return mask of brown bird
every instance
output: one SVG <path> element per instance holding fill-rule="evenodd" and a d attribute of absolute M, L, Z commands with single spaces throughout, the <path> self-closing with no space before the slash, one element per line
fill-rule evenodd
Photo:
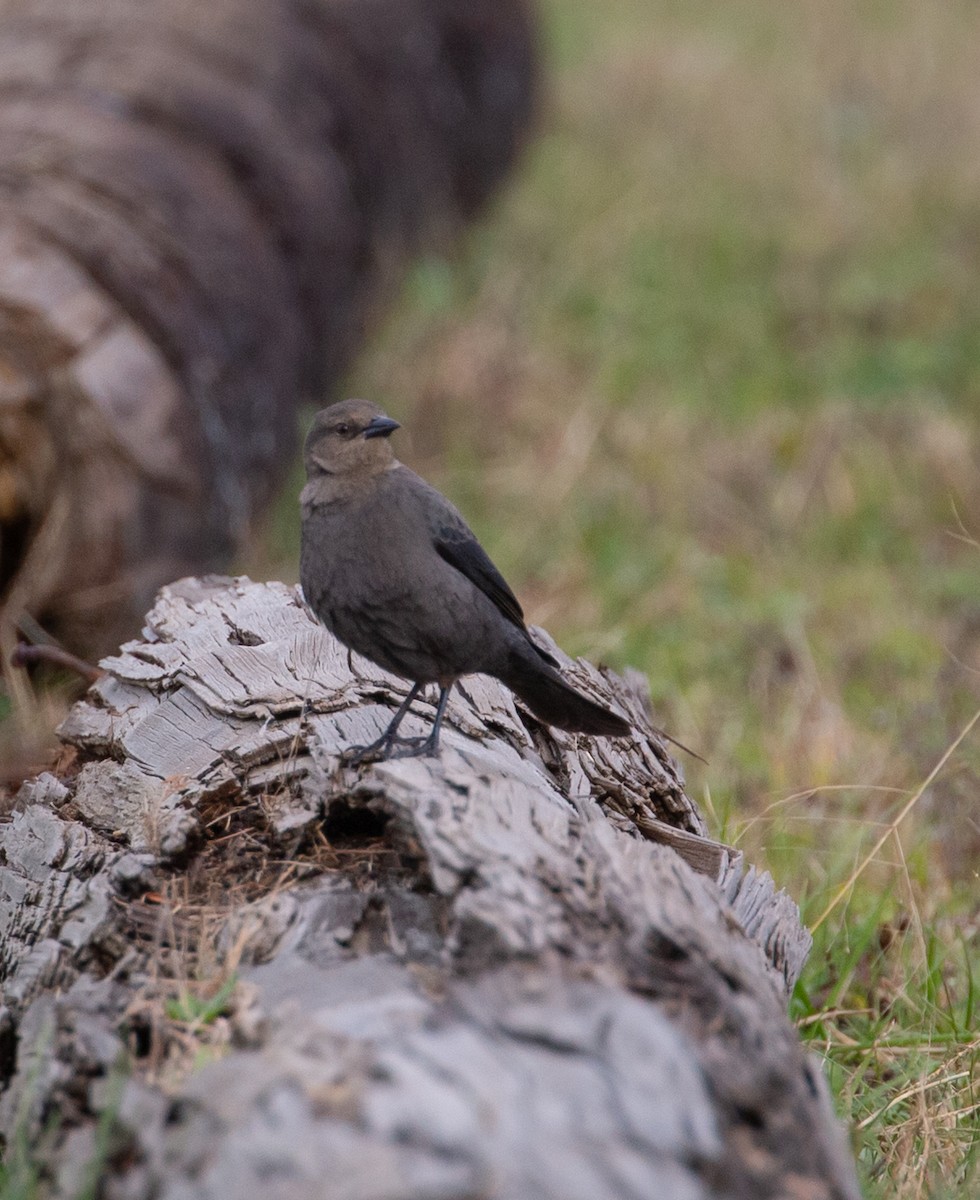
<path fill-rule="evenodd" d="M 454 505 L 394 457 L 389 437 L 400 425 L 370 401 L 348 400 L 318 412 L 305 444 L 306 485 L 300 497 L 302 520 L 300 579 L 306 600 L 322 623 L 346 646 L 414 684 L 389 726 L 376 742 L 350 751 L 351 760 L 437 753 L 442 721 L 452 685 L 463 675 L 483 672 L 502 680 L 541 721 L 566 730 L 620 737 L 631 733 L 628 721 L 579 693 L 562 678 L 557 661 L 530 637 L 517 599 Z M 424 685 L 435 682 L 440 689 L 435 722 L 428 738 L 398 738 L 400 722 Z"/>

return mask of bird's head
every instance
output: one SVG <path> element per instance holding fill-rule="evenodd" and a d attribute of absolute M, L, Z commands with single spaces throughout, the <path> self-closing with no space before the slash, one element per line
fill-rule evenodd
<path fill-rule="evenodd" d="M 306 438 L 304 460 L 308 479 L 320 474 L 341 475 L 371 475 L 387 468 L 395 458 L 388 440 L 392 432 L 400 427 L 399 423 L 390 418 L 374 403 L 357 399 L 351 399 L 332 405 L 318 413 Z"/>

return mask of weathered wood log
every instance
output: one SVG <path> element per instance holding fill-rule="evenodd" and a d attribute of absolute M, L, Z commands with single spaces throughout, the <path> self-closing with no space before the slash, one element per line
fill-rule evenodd
<path fill-rule="evenodd" d="M 652 730 L 639 680 L 563 659 L 576 685 L 630 713 L 636 731 L 632 741 L 593 740 L 540 727 L 495 680 L 469 677 L 449 708 L 441 756 L 345 768 L 341 750 L 378 733 L 406 686 L 341 647 L 311 618 L 295 588 L 213 578 L 184 580 L 163 590 L 138 641 L 126 644 L 60 730 L 74 760 L 24 786 L 11 819 L 0 827 L 0 1133 L 38 1135 L 57 1112 L 57 1132 L 38 1144 L 58 1197 L 73 1195 L 98 1154 L 97 1114 L 108 1109 L 112 1126 L 101 1193 L 108 1198 L 472 1198 L 851 1198 L 859 1193 L 819 1068 L 807 1057 L 785 1015 L 786 999 L 810 945 L 794 904 L 770 880 L 709 839 L 677 766 Z M 676 832 L 676 848 L 648 839 L 664 826 Z"/>
<path fill-rule="evenodd" d="M 512 159 L 531 110 L 534 79 L 531 25 L 523 0 L 74 0 L 6 0 L 0 19 L 0 604 L 0 651 L 5 662 L 22 612 L 46 623 L 80 653 L 103 653 L 134 633 L 157 587 L 181 574 L 222 567 L 293 462 L 298 407 L 330 389 L 358 343 L 367 319 L 412 249 L 444 239 L 483 202 Z"/>

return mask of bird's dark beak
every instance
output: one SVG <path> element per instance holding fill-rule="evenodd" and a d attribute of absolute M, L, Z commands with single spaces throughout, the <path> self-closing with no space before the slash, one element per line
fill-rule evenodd
<path fill-rule="evenodd" d="M 387 437 L 400 427 L 400 423 L 386 416 L 378 416 L 373 418 L 366 428 L 363 434 L 364 438 Z"/>

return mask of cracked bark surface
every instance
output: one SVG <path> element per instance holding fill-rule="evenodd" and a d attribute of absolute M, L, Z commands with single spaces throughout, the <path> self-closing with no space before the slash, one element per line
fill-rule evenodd
<path fill-rule="evenodd" d="M 329 394 L 410 253 L 456 233 L 505 175 L 530 120 L 535 77 L 531 18 L 524 0 L 73 0 L 5 0 L 0 28 L 0 585 L 0 651 L 5 662 L 25 612 L 85 655 L 105 653 L 134 632 L 157 587 L 179 575 L 222 567 L 277 488 L 295 453 L 298 407 Z"/>
<path fill-rule="evenodd" d="M 341 750 L 377 735 L 407 686 L 339 646 L 309 615 L 296 588 L 206 577 L 164 588 L 139 639 L 124 646 L 60 730 L 67 749 L 61 771 L 26 783 L 0 836 L 0 1131 L 9 1139 L 18 1125 L 36 1140 L 55 1196 L 72 1197 L 97 1153 L 99 1111 L 113 1114 L 102 1194 L 118 1199 L 222 1200 L 260 1193 L 274 1198 L 543 1198 L 858 1197 L 855 1175 L 819 1071 L 785 1017 L 786 999 L 810 945 L 791 900 L 708 837 L 676 765 L 651 729 L 639 680 L 563 659 L 576 685 L 632 714 L 635 738 L 598 741 L 539 727 L 496 680 L 470 676 L 448 711 L 441 756 L 345 768 Z M 675 844 L 650 839 L 675 830 Z"/>

